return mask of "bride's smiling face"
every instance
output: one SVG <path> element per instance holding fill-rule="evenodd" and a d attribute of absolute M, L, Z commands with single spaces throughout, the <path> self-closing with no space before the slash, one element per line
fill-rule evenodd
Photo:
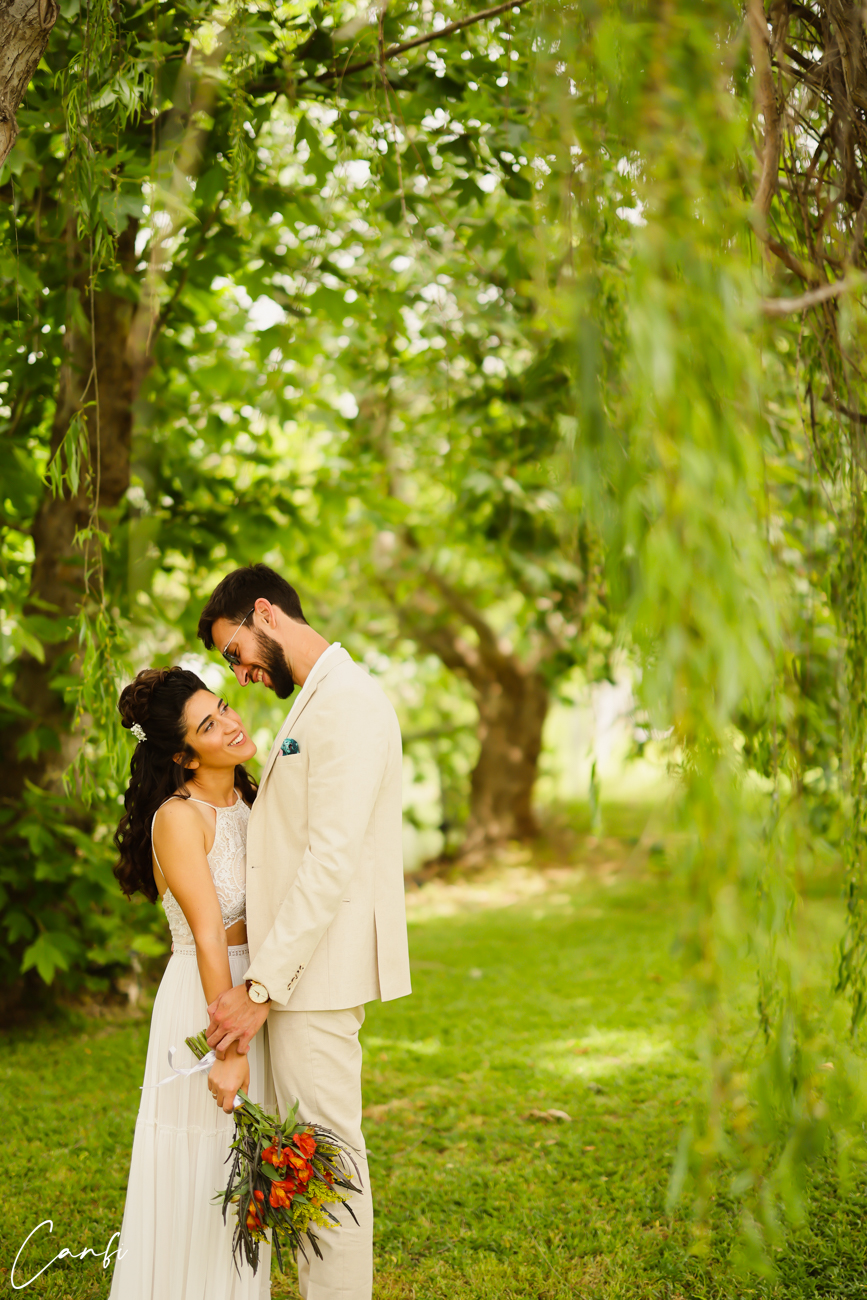
<path fill-rule="evenodd" d="M 225 701 L 208 691 L 202 690 L 190 697 L 185 707 L 184 718 L 186 726 L 186 743 L 195 754 L 201 768 L 228 768 L 246 762 L 256 753 L 256 745 L 250 738 L 237 713 L 227 705 Z"/>

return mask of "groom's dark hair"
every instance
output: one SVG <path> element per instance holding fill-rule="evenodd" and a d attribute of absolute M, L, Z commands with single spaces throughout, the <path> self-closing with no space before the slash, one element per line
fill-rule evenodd
<path fill-rule="evenodd" d="M 198 635 L 208 650 L 214 647 L 212 625 L 221 618 L 240 623 L 249 613 L 258 598 L 263 598 L 281 609 L 289 617 L 297 622 L 306 623 L 298 594 L 294 588 L 272 569 L 261 563 L 237 569 L 226 576 L 216 587 L 201 614 L 198 626 Z"/>

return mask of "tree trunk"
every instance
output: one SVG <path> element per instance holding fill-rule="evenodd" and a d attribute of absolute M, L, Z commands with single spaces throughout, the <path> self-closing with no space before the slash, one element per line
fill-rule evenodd
<path fill-rule="evenodd" d="M 513 659 L 507 670 L 483 685 L 478 681 L 474 684 L 479 715 L 480 754 L 471 778 L 470 815 L 461 857 L 467 859 L 483 856 L 491 847 L 515 840 L 526 841 L 538 835 L 538 827 L 532 806 L 532 795 L 537 776 L 543 728 L 549 705 L 549 690 L 541 675 L 531 669 L 523 670 Z"/>
<path fill-rule="evenodd" d="M 439 657 L 442 663 L 471 686 L 478 709 L 480 754 L 471 778 L 470 812 L 465 839 L 457 855 L 467 864 L 483 861 L 490 851 L 513 840 L 527 841 L 539 833 L 531 802 L 542 744 L 542 733 L 550 698 L 548 686 L 540 668 L 541 658 L 524 661 L 504 639 L 498 637 L 471 599 L 430 568 L 426 570 L 427 587 L 417 589 L 409 596 L 395 587 L 393 575 L 397 567 L 391 555 L 391 573 L 381 570 L 380 583 L 391 599 L 401 625 L 416 642 Z M 417 551 L 412 537 L 408 533 L 409 553 L 417 565 Z"/>
<path fill-rule="evenodd" d="M 0 168 L 5 163 L 18 135 L 16 113 L 47 45 L 51 30 L 56 22 L 59 11 L 55 0 L 0 0 Z"/>
<path fill-rule="evenodd" d="M 91 491 L 96 497 L 100 514 L 118 507 L 129 485 L 133 404 L 139 371 L 127 348 L 135 303 L 106 287 L 93 292 L 93 337 L 69 323 L 67 329 L 67 357 L 61 369 L 51 445 L 52 455 L 59 450 L 74 414 L 83 407 L 88 436 Z M 27 779 L 42 788 L 57 788 L 70 759 L 69 709 L 55 680 L 75 655 L 75 641 L 66 635 L 45 645 L 45 662 L 24 651 L 16 673 L 15 695 L 30 716 L 14 736 L 25 756 L 16 766 L 3 794 L 17 802 Z M 34 558 L 28 614 L 45 614 L 48 605 L 62 628 L 68 628 L 86 597 L 84 557 L 75 542 L 76 532 L 88 525 L 93 510 L 85 480 L 75 494 L 55 498 L 47 488 L 33 525 Z M 129 274 L 134 266 L 136 224 L 131 222 L 118 240 L 117 255 L 120 270 Z M 72 253 L 80 264 L 73 268 L 85 317 L 91 318 L 91 298 L 80 248 Z"/>

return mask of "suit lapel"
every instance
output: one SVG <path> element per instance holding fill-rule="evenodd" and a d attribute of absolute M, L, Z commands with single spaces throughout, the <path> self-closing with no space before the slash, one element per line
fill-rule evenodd
<path fill-rule="evenodd" d="M 259 787 L 260 794 L 280 752 L 283 740 L 289 736 L 298 719 L 314 696 L 319 685 L 336 664 L 350 658 L 349 654 L 342 647 L 329 655 L 327 661 L 318 672 L 308 692 L 301 691 L 296 699 L 275 739 L 265 764 Z"/>
<path fill-rule="evenodd" d="M 290 733 L 291 728 L 316 689 L 316 683 L 314 683 L 310 693 L 306 695 L 304 700 L 298 697 L 289 712 L 280 730 L 277 735 L 270 751 L 264 767 L 259 787 L 260 792 L 279 754 L 282 742 Z M 301 709 L 297 708 L 300 703 Z"/>
<path fill-rule="evenodd" d="M 273 765 L 292 718 L 292 709 L 285 720 L 281 729 L 277 734 L 265 763 L 262 776 L 259 785 L 260 791 Z"/>

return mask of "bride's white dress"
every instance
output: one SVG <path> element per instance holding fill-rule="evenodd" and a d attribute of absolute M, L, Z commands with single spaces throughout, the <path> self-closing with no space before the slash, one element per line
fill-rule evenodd
<path fill-rule="evenodd" d="M 238 1274 L 232 1256 L 233 1216 L 224 1226 L 221 1207 L 211 1197 L 224 1188 L 229 1168 L 225 1164 L 234 1130 L 233 1119 L 218 1107 L 208 1090 L 206 1073 L 179 1078 L 161 1088 L 150 1087 L 169 1075 L 168 1050 L 175 1046 L 174 1065 L 181 1068 L 197 1063 L 184 1040 L 207 1026 L 206 1002 L 199 975 L 193 936 L 177 900 L 166 890 L 163 904 L 173 939 L 172 952 L 154 1003 L 139 1114 L 136 1123 L 128 1187 L 110 1300 L 266 1300 L 270 1295 L 270 1246 L 262 1245 L 257 1275 L 243 1262 Z M 208 860 L 226 928 L 245 917 L 246 836 L 249 809 L 238 794 L 234 806 L 216 809 L 215 839 Z M 255 1036 L 250 1051 L 250 1097 L 272 1111 L 277 1111 L 262 1034 Z M 240 983 L 250 962 L 247 945 L 228 948 L 233 985 Z"/>

